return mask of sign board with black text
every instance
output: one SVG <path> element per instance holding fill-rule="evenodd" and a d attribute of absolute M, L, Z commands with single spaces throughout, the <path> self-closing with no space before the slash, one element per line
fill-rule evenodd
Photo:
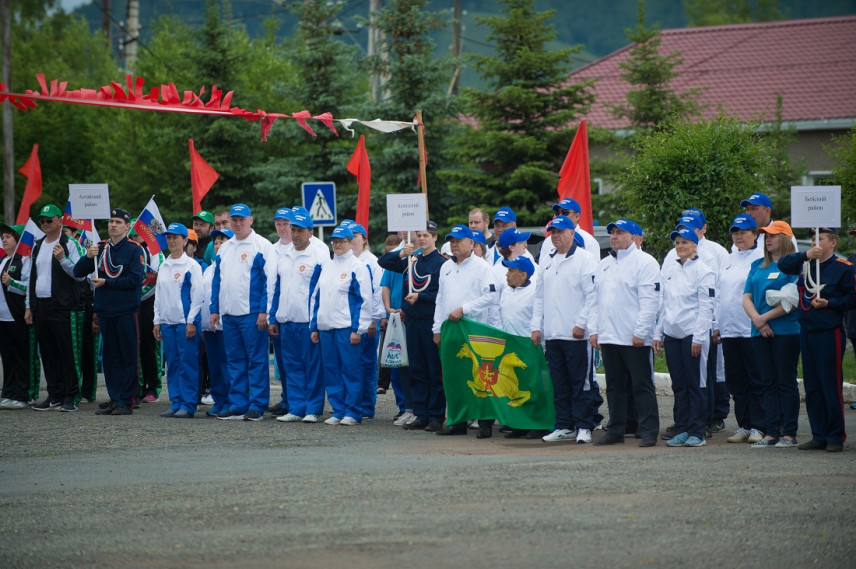
<path fill-rule="evenodd" d="M 427 203 L 425 193 L 411 193 L 409 194 L 387 194 L 387 209 L 388 231 L 392 232 L 405 231 L 422 231 L 426 230 L 427 212 Z"/>
<path fill-rule="evenodd" d="M 824 227 L 837 228 L 841 227 L 841 186 L 791 186 L 791 227 L 797 228 Z"/>

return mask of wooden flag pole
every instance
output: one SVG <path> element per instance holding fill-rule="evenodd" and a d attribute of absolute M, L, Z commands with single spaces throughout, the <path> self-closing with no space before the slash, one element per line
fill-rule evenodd
<path fill-rule="evenodd" d="M 426 156 L 424 136 L 424 125 L 422 115 L 422 111 L 419 109 L 416 113 L 416 118 L 418 123 L 417 127 L 420 177 L 422 193 L 425 194 L 426 204 L 426 220 L 430 218 L 428 214 L 427 184 L 426 167 Z"/>

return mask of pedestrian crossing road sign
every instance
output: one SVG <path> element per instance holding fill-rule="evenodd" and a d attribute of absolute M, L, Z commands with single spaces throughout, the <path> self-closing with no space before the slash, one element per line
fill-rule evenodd
<path fill-rule="evenodd" d="M 336 226 L 336 188 L 334 182 L 307 182 L 302 184 L 303 205 L 309 212 L 314 224 L 318 226 Z"/>

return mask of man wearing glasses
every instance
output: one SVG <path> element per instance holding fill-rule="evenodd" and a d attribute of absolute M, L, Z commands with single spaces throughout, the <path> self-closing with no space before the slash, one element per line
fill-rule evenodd
<path fill-rule="evenodd" d="M 47 386 L 48 396 L 40 403 L 33 405 L 33 409 L 39 411 L 76 411 L 80 399 L 79 388 L 81 377 L 78 354 L 81 350 L 84 304 L 83 283 L 86 277 L 74 278 L 74 264 L 86 253 L 83 247 L 75 240 L 63 234 L 61 222 L 62 212 L 56 205 L 46 205 L 39 212 L 37 220 L 45 236 L 36 242 L 32 256 L 33 260 L 27 298 L 25 317 L 26 324 L 35 324 Z"/>

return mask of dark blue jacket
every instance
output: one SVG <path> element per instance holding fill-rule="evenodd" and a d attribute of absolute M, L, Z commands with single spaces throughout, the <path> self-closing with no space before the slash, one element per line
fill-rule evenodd
<path fill-rule="evenodd" d="M 439 286 L 439 275 L 440 269 L 447 259 L 440 254 L 439 250 L 436 249 L 426 256 L 419 254 L 413 263 L 414 287 L 419 294 L 417 302 L 413 305 L 403 300 L 409 293 L 409 282 L 410 276 L 407 271 L 408 263 L 406 258 L 399 258 L 400 250 L 392 251 L 379 258 L 378 263 L 382 268 L 404 274 L 402 286 L 402 310 L 406 316 L 405 320 L 426 319 L 433 321 L 437 293 Z"/>
<path fill-rule="evenodd" d="M 145 258 L 143 249 L 137 244 L 124 238 L 115 245 L 109 240 L 103 241 L 99 244 L 98 265 L 98 278 L 105 278 L 105 285 L 95 289 L 94 308 L 97 313 L 115 314 L 139 310 L 142 284 L 145 274 Z M 94 271 L 94 260 L 87 256 L 80 259 L 74 268 L 74 274 L 79 277 L 88 275 Z"/>
<path fill-rule="evenodd" d="M 808 331 L 828 330 L 842 327 L 845 311 L 856 308 L 856 268 L 849 262 L 834 255 L 820 264 L 820 283 L 826 285 L 820 293 L 820 297 L 828 300 L 828 306 L 818 310 L 811 306 L 812 296 L 806 294 L 806 284 L 802 273 L 803 263 L 808 260 L 804 251 L 782 257 L 777 264 L 783 273 L 799 275 L 797 286 L 800 294 L 798 319 L 803 330 Z M 811 262 L 812 275 L 815 270 L 815 263 Z"/>

